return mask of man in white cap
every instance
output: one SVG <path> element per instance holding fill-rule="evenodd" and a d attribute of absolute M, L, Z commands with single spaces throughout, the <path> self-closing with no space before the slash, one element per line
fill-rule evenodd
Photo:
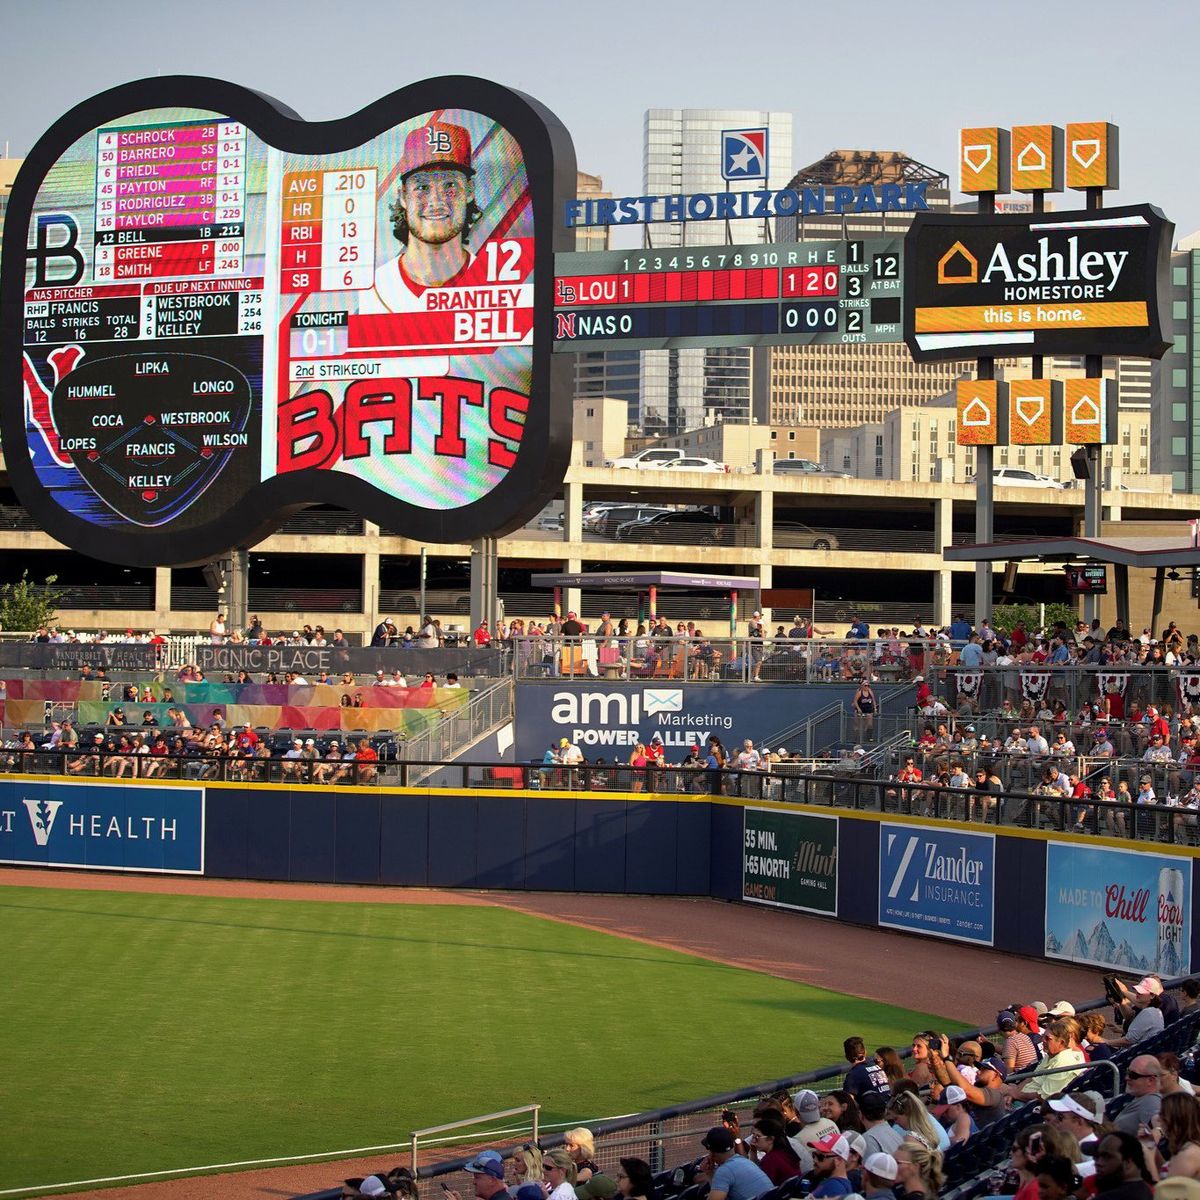
<path fill-rule="evenodd" d="M 854 1190 L 848 1175 L 849 1144 L 847 1138 L 838 1131 L 812 1144 L 811 1153 L 813 1161 L 812 1178 L 818 1182 L 811 1193 L 813 1200 L 820 1200 L 824 1197 L 837 1197 L 851 1194 Z"/>
<path fill-rule="evenodd" d="M 862 1192 L 865 1200 L 872 1200 L 877 1197 L 881 1200 L 894 1200 L 895 1194 L 894 1187 L 898 1174 L 898 1166 L 894 1157 L 886 1153 L 876 1153 L 868 1156 L 864 1162 Z"/>
<path fill-rule="evenodd" d="M 1105 1106 L 1103 1098 L 1099 1093 L 1090 1091 L 1062 1096 L 1049 1100 L 1046 1118 L 1049 1123 L 1065 1132 L 1075 1139 L 1084 1157 L 1090 1157 L 1097 1141 L 1097 1130 L 1105 1121 Z"/>

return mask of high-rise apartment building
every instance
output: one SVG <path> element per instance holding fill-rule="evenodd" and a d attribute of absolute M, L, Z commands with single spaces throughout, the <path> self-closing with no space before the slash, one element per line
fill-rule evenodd
<path fill-rule="evenodd" d="M 610 351 L 594 349 L 576 353 L 574 357 L 574 399 L 594 402 L 606 397 L 623 401 L 628 411 L 627 425 L 639 424 L 640 356 L 638 351 Z M 575 229 L 575 250 L 581 252 L 603 251 L 610 248 L 610 226 L 581 227 Z M 612 193 L 604 188 L 602 177 L 577 170 L 576 198 L 591 200 L 611 197 Z"/>
<path fill-rule="evenodd" d="M 1152 367 L 1155 383 L 1152 458 L 1155 472 L 1171 473 L 1176 492 L 1200 492 L 1200 233 L 1195 233 L 1180 241 L 1170 261 L 1169 311 L 1165 314 L 1167 331 L 1172 343 L 1165 356 Z"/>
<path fill-rule="evenodd" d="M 784 188 L 792 170 L 792 114 L 784 112 L 708 109 L 649 109 L 645 115 L 643 193 L 650 196 Z M 728 347 L 643 351 L 638 423 L 646 430 L 675 435 L 715 421 L 748 421 L 753 413 L 754 369 L 750 348 Z M 764 219 L 655 222 L 646 227 L 647 243 L 655 248 L 689 245 L 746 244 L 771 240 Z M 722 130 L 767 128 L 767 179 L 726 181 L 722 175 Z"/>
<path fill-rule="evenodd" d="M 963 371 L 962 363 L 916 364 L 904 343 L 772 347 L 767 418 L 773 426 L 806 426 L 824 429 L 845 428 L 880 422 L 899 405 L 922 404 L 944 394 Z M 899 151 L 842 149 L 831 151 L 820 160 L 797 172 L 786 186 L 793 188 L 925 183 L 928 207 L 939 210 L 950 207 L 949 177 Z M 890 213 L 832 214 L 780 217 L 775 224 L 777 242 L 874 238 L 903 235 L 912 219 L 908 212 Z"/>

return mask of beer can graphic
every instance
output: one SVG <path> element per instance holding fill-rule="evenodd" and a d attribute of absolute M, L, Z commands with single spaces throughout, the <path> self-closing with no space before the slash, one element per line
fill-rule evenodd
<path fill-rule="evenodd" d="M 1165 977 L 1171 977 L 1182 973 L 1184 957 L 1183 936 L 1185 916 L 1184 912 L 1185 890 L 1183 871 L 1177 868 L 1161 868 L 1158 875 L 1157 898 L 1157 942 L 1155 962 L 1155 972 Z"/>

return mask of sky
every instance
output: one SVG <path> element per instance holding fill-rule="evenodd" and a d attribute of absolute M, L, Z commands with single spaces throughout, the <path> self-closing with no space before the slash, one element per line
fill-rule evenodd
<path fill-rule="evenodd" d="M 1106 203 L 1155 203 L 1176 223 L 1176 239 L 1200 228 L 1200 104 L 1196 67 L 1200 59 L 1200 6 L 1193 1 L 1129 0 L 884 3 L 879 0 L 808 0 L 608 2 L 344 0 L 210 0 L 198 5 L 160 0 L 0 0 L 0 148 L 22 157 L 54 120 L 78 101 L 114 85 L 157 74 L 208 74 L 266 92 L 313 121 L 341 117 L 414 80 L 449 74 L 479 75 L 531 94 L 556 113 L 573 136 L 579 168 L 600 175 L 615 195 L 640 195 L 643 112 L 649 107 L 782 109 L 794 113 L 794 168 L 809 164 L 836 147 L 900 150 L 955 177 L 958 127 L 1107 120 L 1120 126 L 1122 189 Z"/>

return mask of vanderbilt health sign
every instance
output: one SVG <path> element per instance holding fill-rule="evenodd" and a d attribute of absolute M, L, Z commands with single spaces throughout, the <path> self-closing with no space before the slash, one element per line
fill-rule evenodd
<path fill-rule="evenodd" d="M 204 792 L 202 788 L 15 780 L 0 782 L 0 862 L 20 864 L 162 873 L 204 874 Z"/>
<path fill-rule="evenodd" d="M 879 884 L 879 925 L 988 945 L 993 944 L 995 836 L 988 834 L 962 833 L 952 829 L 883 823 L 880 827 Z"/>

